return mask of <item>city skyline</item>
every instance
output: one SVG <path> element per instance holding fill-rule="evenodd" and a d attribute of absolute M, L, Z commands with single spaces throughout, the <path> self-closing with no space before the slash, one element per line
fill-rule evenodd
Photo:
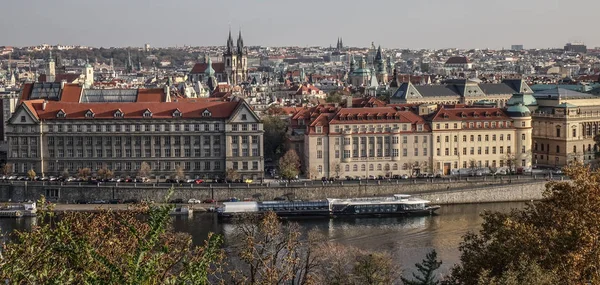
<path fill-rule="evenodd" d="M 27 17 L 23 17 L 21 13 L 7 13 L 0 18 L 1 26 L 10 27 L 19 22 L 19 28 L 7 29 L 0 45 L 19 46 L 31 46 L 43 44 L 81 45 L 95 47 L 111 47 L 142 46 L 147 43 L 154 47 L 197 46 L 224 46 L 229 26 L 234 34 L 241 28 L 247 46 L 334 46 L 337 38 L 342 37 L 346 46 L 367 47 L 373 42 L 386 48 L 430 49 L 447 48 L 507 49 L 514 44 L 522 44 L 526 48 L 560 48 L 567 42 L 582 42 L 593 48 L 600 44 L 593 39 L 594 25 L 585 25 L 585 19 L 592 19 L 593 13 L 600 5 L 580 0 L 570 2 L 533 0 L 526 3 L 510 0 L 499 3 L 483 4 L 473 0 L 461 0 L 450 3 L 435 0 L 413 3 L 374 1 L 364 4 L 360 2 L 338 4 L 311 0 L 303 1 L 300 9 L 279 1 L 268 0 L 258 3 L 236 0 L 205 3 L 183 0 L 173 5 L 153 0 L 148 2 L 110 0 L 99 2 L 66 0 L 59 3 L 35 0 L 7 2 L 5 11 L 26 11 Z M 563 14 L 566 9 L 579 6 L 587 8 L 570 14 Z M 577 28 L 573 28 L 567 23 L 577 23 Z"/>

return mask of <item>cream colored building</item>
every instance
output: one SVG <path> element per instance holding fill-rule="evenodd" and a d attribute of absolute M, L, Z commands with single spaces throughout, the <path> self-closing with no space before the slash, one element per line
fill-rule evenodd
<path fill-rule="evenodd" d="M 397 106 L 352 108 L 330 107 L 316 108 L 309 112 L 305 110 L 303 117 L 293 116 L 292 124 L 298 126 L 294 121 L 303 118 L 308 120 L 304 138 L 303 163 L 304 171 L 312 173 L 312 178 L 349 176 L 365 178 L 371 176 L 416 175 L 422 173 L 450 175 L 473 170 L 527 169 L 531 167 L 531 143 L 532 135 L 530 110 L 520 105 L 512 106 L 505 110 L 491 107 L 441 106 L 424 104 L 417 106 Z"/>
<path fill-rule="evenodd" d="M 539 106 L 533 114 L 533 163 L 541 166 L 562 167 L 573 161 L 579 161 L 587 164 L 595 161 L 595 153 L 597 149 L 593 139 L 595 135 L 600 133 L 600 96 L 559 88 L 556 88 L 537 92 L 534 96 Z"/>

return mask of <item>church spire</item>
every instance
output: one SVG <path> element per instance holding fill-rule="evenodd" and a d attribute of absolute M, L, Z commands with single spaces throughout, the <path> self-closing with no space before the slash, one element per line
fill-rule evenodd
<path fill-rule="evenodd" d="M 233 54 L 234 50 L 234 46 L 232 37 L 231 33 L 231 29 L 230 27 L 227 42 L 226 54 L 230 55 Z"/>
<path fill-rule="evenodd" d="M 237 42 L 237 52 L 240 56 L 241 55 L 244 53 L 244 44 L 242 34 L 240 28 Z"/>

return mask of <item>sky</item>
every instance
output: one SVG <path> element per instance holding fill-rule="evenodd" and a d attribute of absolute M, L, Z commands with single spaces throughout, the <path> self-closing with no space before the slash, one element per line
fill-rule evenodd
<path fill-rule="evenodd" d="M 3 0 L 0 16 L 0 45 L 25 46 L 44 44 L 82 45 L 97 47 L 113 47 L 142 46 L 147 43 L 154 47 L 225 45 L 229 27 L 236 36 L 241 27 L 246 46 L 335 46 L 338 37 L 342 37 L 345 46 L 368 47 L 372 42 L 385 48 L 408 48 L 412 49 L 457 48 L 501 49 L 516 44 L 523 44 L 525 48 L 561 48 L 566 42 L 582 42 L 591 47 L 600 46 L 596 17 L 600 7 L 600 1 L 584 0 L 398 0 L 295 0 L 94 0 Z"/>

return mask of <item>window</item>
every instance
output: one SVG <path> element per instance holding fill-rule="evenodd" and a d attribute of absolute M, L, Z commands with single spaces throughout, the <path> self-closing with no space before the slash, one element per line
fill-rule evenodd
<path fill-rule="evenodd" d="M 477 152 L 478 155 L 481 155 L 482 154 L 482 150 L 481 147 L 478 147 Z"/>
<path fill-rule="evenodd" d="M 477 141 L 480 142 L 481 142 L 481 135 L 478 135 L 477 137 Z"/>
<path fill-rule="evenodd" d="M 507 134 L 507 141 L 510 141 L 511 139 L 511 134 Z"/>
<path fill-rule="evenodd" d="M 418 148 L 414 148 L 414 156 L 418 156 L 419 154 L 419 149 Z"/>
<path fill-rule="evenodd" d="M 444 152 L 446 156 L 449 156 L 449 148 L 445 148 L 445 152 Z"/>
<path fill-rule="evenodd" d="M 315 132 L 318 133 L 322 133 L 322 127 L 320 126 L 318 126 L 315 128 Z"/>
<path fill-rule="evenodd" d="M 423 148 L 423 156 L 427 156 L 428 154 L 426 153 L 428 153 L 427 149 L 428 150 L 427 148 Z"/>
<path fill-rule="evenodd" d="M 485 135 L 485 140 L 486 142 L 489 141 L 489 135 Z"/>
<path fill-rule="evenodd" d="M 252 124 L 251 127 L 252 131 L 257 131 L 258 129 L 258 124 Z"/>
<path fill-rule="evenodd" d="M 317 138 L 317 144 L 318 146 L 322 145 L 322 138 Z"/>
<path fill-rule="evenodd" d="M 448 143 L 449 141 L 449 136 L 445 136 L 445 142 Z"/>
<path fill-rule="evenodd" d="M 496 147 L 492 147 L 492 154 L 496 154 Z"/>
<path fill-rule="evenodd" d="M 414 139 L 414 143 L 418 143 L 418 136 L 415 136 Z M 386 136 L 386 138 L 387 138 L 387 137 Z"/>
<path fill-rule="evenodd" d="M 473 142 L 474 142 L 474 135 L 470 135 L 470 141 Z"/>
<path fill-rule="evenodd" d="M 467 136 L 465 135 L 463 135 L 463 140 L 461 141 L 466 142 L 467 140 Z"/>
<path fill-rule="evenodd" d="M 468 148 L 464 147 L 462 153 L 463 155 L 467 155 L 467 149 Z"/>
<path fill-rule="evenodd" d="M 242 131 L 248 131 L 248 125 L 246 124 L 242 124 Z"/>
<path fill-rule="evenodd" d="M 496 141 L 496 135 L 494 135 L 496 134 L 492 135 L 492 141 Z"/>
<path fill-rule="evenodd" d="M 510 154 L 511 152 L 511 146 L 507 146 L 507 153 Z"/>
<path fill-rule="evenodd" d="M 504 154 L 504 147 L 502 146 L 499 147 L 499 152 L 500 154 Z"/>
<path fill-rule="evenodd" d="M 402 143 L 405 144 L 406 144 L 408 139 L 407 140 L 407 136 L 403 136 L 402 139 Z M 439 141 L 439 136 L 438 139 Z"/>
<path fill-rule="evenodd" d="M 471 147 L 470 150 L 470 155 L 474 155 L 474 147 Z"/>
<path fill-rule="evenodd" d="M 322 152 L 323 151 L 319 150 L 317 152 L 317 158 L 320 159 L 322 158 Z"/>
<path fill-rule="evenodd" d="M 246 114 L 242 114 L 241 116 L 241 120 L 246 121 L 247 119 L 247 115 Z"/>
<path fill-rule="evenodd" d="M 572 131 L 572 136 L 574 139 L 577 135 L 577 131 L 576 128 L 573 128 Z"/>
<path fill-rule="evenodd" d="M 526 135 L 525 134 L 521 134 L 523 135 L 521 136 L 523 141 L 526 140 Z"/>
<path fill-rule="evenodd" d="M 437 148 L 436 151 L 437 156 L 441 156 L 441 153 L 440 148 Z"/>
<path fill-rule="evenodd" d="M 239 125 L 236 124 L 232 125 L 232 131 L 238 131 L 238 126 Z"/>
<path fill-rule="evenodd" d="M 502 134 L 500 134 L 499 139 L 501 141 L 505 140 L 504 139 L 504 135 Z"/>
<path fill-rule="evenodd" d="M 486 146 L 484 151 L 485 151 L 486 156 L 488 153 L 489 155 L 489 147 Z"/>
<path fill-rule="evenodd" d="M 560 153 L 560 146 L 557 145 L 556 148 L 556 152 L 557 154 Z"/>
<path fill-rule="evenodd" d="M 406 148 L 403 148 L 402 156 L 405 157 L 406 157 L 408 152 Z"/>

